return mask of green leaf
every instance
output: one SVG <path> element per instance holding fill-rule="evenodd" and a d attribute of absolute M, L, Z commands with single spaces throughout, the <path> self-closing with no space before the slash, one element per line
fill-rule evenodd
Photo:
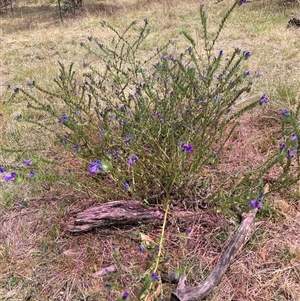
<path fill-rule="evenodd" d="M 102 168 L 104 172 L 108 172 L 112 170 L 113 168 L 113 167 L 110 161 L 102 161 Z"/>

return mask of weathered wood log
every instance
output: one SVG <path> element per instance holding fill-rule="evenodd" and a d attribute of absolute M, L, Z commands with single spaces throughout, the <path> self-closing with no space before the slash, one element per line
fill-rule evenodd
<path fill-rule="evenodd" d="M 152 223 L 157 222 L 162 223 L 164 215 L 163 213 L 157 210 L 152 210 L 144 206 L 139 201 L 131 200 L 119 200 L 117 201 L 113 201 L 89 208 L 77 214 L 75 221 L 73 225 L 68 225 L 67 230 L 74 233 L 85 232 L 97 227 L 109 227 L 114 226 L 135 225 L 139 223 Z"/>
<path fill-rule="evenodd" d="M 249 239 L 251 234 L 254 227 L 254 221 L 257 209 L 255 209 L 243 215 L 243 218 L 241 223 L 223 254 L 215 267 L 204 281 L 202 281 L 199 285 L 194 287 L 185 286 L 186 276 L 180 277 L 178 285 L 176 290 L 171 295 L 170 301 L 197 301 L 202 300 L 210 294 L 215 286 L 217 286 L 220 282 L 235 256 L 242 248 Z"/>

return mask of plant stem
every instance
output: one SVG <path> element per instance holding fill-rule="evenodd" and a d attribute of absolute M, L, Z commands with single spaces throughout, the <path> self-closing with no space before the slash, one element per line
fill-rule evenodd
<path fill-rule="evenodd" d="M 167 218 L 169 210 L 169 202 L 170 204 L 169 197 L 166 202 L 166 207 L 164 215 L 164 219 L 162 229 L 159 245 L 159 250 L 155 265 L 154 270 L 154 272 L 156 272 L 158 268 L 159 263 L 162 252 L 162 248 L 163 244 L 165 230 L 167 222 Z"/>

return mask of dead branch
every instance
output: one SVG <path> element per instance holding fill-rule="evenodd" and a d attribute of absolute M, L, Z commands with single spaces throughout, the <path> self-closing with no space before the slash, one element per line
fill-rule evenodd
<path fill-rule="evenodd" d="M 68 225 L 67 230 L 74 233 L 85 232 L 97 227 L 105 227 L 131 225 L 135 225 L 139 223 L 152 223 L 157 222 L 161 223 L 163 219 L 163 213 L 157 210 L 152 210 L 142 205 L 141 202 L 133 200 L 119 200 L 101 204 L 101 205 L 89 208 L 86 210 L 77 214 L 75 221 L 73 225 Z"/>
<path fill-rule="evenodd" d="M 217 264 L 205 280 L 201 282 L 198 286 L 194 287 L 185 286 L 186 276 L 182 276 L 179 281 L 176 291 L 172 293 L 170 301 L 197 301 L 202 300 L 212 292 L 213 288 L 219 284 L 225 273 L 229 267 L 233 259 L 246 243 L 250 237 L 251 234 L 254 227 L 254 221 L 257 209 L 243 215 L 243 219 L 239 227 L 236 231 L 233 237 L 225 251 Z"/>

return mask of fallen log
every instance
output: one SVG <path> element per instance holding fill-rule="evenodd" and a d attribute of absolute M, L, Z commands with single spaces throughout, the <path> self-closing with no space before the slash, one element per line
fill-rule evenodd
<path fill-rule="evenodd" d="M 254 226 L 254 221 L 257 210 L 257 208 L 243 215 L 242 221 L 240 225 L 214 269 L 211 272 L 206 279 L 203 280 L 198 286 L 192 287 L 186 286 L 186 276 L 180 277 L 177 288 L 171 295 L 170 301 L 197 301 L 202 300 L 210 294 L 214 288 L 214 287 L 218 285 L 229 267 L 233 259 L 246 243 L 250 237 Z"/>
<path fill-rule="evenodd" d="M 68 225 L 67 228 L 68 231 L 75 233 L 85 232 L 93 229 L 97 227 L 105 228 L 114 226 L 135 225 L 139 223 L 153 223 L 157 222 L 162 223 L 164 215 L 163 213 L 157 210 L 152 210 L 144 206 L 141 202 L 133 200 L 120 200 L 116 201 L 113 201 L 89 208 L 84 211 L 78 213 L 76 217 L 73 225 Z"/>

